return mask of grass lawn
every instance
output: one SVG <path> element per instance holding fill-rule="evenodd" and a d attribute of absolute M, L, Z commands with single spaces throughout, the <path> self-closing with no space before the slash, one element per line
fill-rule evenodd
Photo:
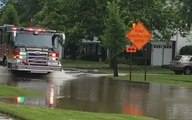
<path fill-rule="evenodd" d="M 17 88 L 9 86 L 0 86 L 0 97 L 5 97 L 3 98 L 7 97 L 11 97 L 22 96 L 35 96 L 42 95 L 42 94 L 34 92 L 30 91 L 32 90 Z"/>
<path fill-rule="evenodd" d="M 162 74 L 148 74 L 146 78 L 146 82 L 155 83 L 161 84 L 172 85 L 177 86 L 192 87 L 192 76 L 190 75 L 178 75 Z M 133 74 L 132 77 L 132 81 L 140 81 L 145 82 L 144 79 L 144 75 L 142 74 Z M 130 80 L 129 75 L 124 75 L 126 76 L 114 77 L 110 76 L 108 77 L 116 80 Z"/>
<path fill-rule="evenodd" d="M 188 87 L 192 87 L 192 75 L 175 75 L 174 72 L 166 68 L 150 66 L 148 66 L 146 67 L 147 71 L 147 82 L 157 83 L 164 84 L 175 85 Z M 113 72 L 111 68 L 109 68 L 109 64 L 108 64 L 101 62 L 82 61 L 76 60 L 64 60 L 63 62 L 62 60 L 62 64 L 64 68 L 64 69 L 69 68 L 75 68 L 92 70 L 97 69 L 99 72 L 104 73 L 109 73 L 113 74 Z M 132 68 L 132 81 L 144 81 L 144 73 L 145 67 L 143 66 L 137 66 L 133 65 Z M 113 79 L 120 80 L 129 80 L 129 65 L 123 64 L 118 64 L 119 67 L 118 72 L 121 73 L 128 74 L 126 75 L 125 75 L 117 77 L 110 76 L 108 77 Z"/>
<path fill-rule="evenodd" d="M 155 119 L 144 117 L 138 117 L 125 115 L 115 114 L 96 113 L 88 112 L 73 111 L 69 110 L 51 109 L 40 108 L 24 106 L 9 105 L 5 104 L 0 104 L 0 112 L 13 116 L 16 118 L 23 120 L 153 120 Z"/>
<path fill-rule="evenodd" d="M 83 69 L 94 70 L 96 69 L 103 73 L 112 73 L 112 69 L 110 68 L 108 63 L 100 62 L 87 61 L 75 60 L 64 60 L 61 62 L 64 69 L 72 68 Z M 173 72 L 168 69 L 167 69 L 160 67 L 147 66 L 147 72 L 150 73 L 158 73 L 165 74 L 170 73 L 168 74 L 173 74 Z M 118 64 L 119 69 L 118 69 L 120 73 L 129 73 L 129 65 L 125 64 Z M 132 71 L 136 72 L 137 73 L 144 73 L 144 71 L 145 67 L 143 66 L 139 66 L 133 65 L 132 67 Z"/>

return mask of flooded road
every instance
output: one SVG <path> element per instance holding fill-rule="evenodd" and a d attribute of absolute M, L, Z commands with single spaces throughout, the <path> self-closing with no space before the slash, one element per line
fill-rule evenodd
<path fill-rule="evenodd" d="M 47 107 L 52 107 L 56 108 L 95 112 L 110 113 L 130 114 L 133 115 L 146 116 L 162 120 L 192 120 L 192 89 L 188 88 L 171 86 L 156 84 L 141 83 L 125 81 L 108 80 L 100 75 L 90 74 L 85 72 L 73 71 L 69 71 L 57 72 L 53 74 L 46 76 L 40 77 L 36 75 L 29 76 L 15 77 L 10 74 L 3 69 L 0 73 L 0 84 L 4 84 L 17 87 L 30 89 L 44 93 L 48 95 L 41 97 L 25 97 L 25 101 L 24 104 L 36 106 Z M 10 98 L 10 100 L 5 100 L 1 99 L 0 101 L 16 102 L 17 98 Z"/>

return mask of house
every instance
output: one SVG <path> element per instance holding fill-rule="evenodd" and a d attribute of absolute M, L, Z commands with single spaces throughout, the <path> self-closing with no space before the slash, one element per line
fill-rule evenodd
<path fill-rule="evenodd" d="M 82 59 L 96 61 L 104 60 L 107 56 L 105 55 L 107 54 L 105 48 L 101 46 L 101 43 L 96 36 L 95 38 L 94 36 L 93 40 L 82 39 L 82 41 L 78 48 L 79 56 Z"/>
<path fill-rule="evenodd" d="M 175 43 L 175 51 L 174 55 L 177 56 L 175 55 L 179 55 L 180 49 L 185 46 L 188 45 L 192 45 L 192 30 L 188 35 L 184 36 L 182 36 L 182 35 L 178 33 L 170 40 L 174 42 L 172 43 Z"/>
<path fill-rule="evenodd" d="M 173 48 L 174 45 L 172 41 L 167 42 L 161 41 L 151 41 L 147 46 L 147 64 L 150 65 L 157 66 L 168 65 L 172 59 L 173 57 L 174 49 L 173 51 L 174 46 Z M 104 49 L 101 45 L 100 41 L 97 41 L 97 39 L 92 40 L 94 41 L 88 40 L 83 39 L 81 44 L 79 46 L 78 50 L 80 57 L 81 55 L 80 59 L 91 60 L 95 61 L 99 61 L 99 59 L 100 59 L 104 60 L 108 55 L 108 51 Z M 141 65 L 145 63 L 144 60 L 145 60 L 144 55 L 145 57 L 143 50 L 140 51 L 134 54 L 133 57 L 135 63 L 133 64 L 141 64 Z"/>
<path fill-rule="evenodd" d="M 179 55 L 180 51 L 181 48 L 187 45 L 192 45 L 192 33 L 189 34 L 185 36 L 183 36 L 178 32 L 175 36 L 171 38 L 171 40 L 167 42 L 159 41 L 152 41 L 151 43 L 152 47 L 151 52 L 151 65 L 157 65 L 161 66 L 164 65 L 168 65 L 173 58 L 177 55 Z"/>
<path fill-rule="evenodd" d="M 166 41 L 168 42 L 160 41 L 151 41 L 151 65 L 156 66 L 168 65 L 172 59 L 174 51 L 173 50 L 174 47 L 172 46 L 174 46 L 172 42 L 173 41 Z"/>
<path fill-rule="evenodd" d="M 192 45 L 192 34 L 190 34 L 184 37 L 182 36 L 179 33 L 172 37 L 170 41 L 157 41 L 151 40 L 151 41 L 148 46 L 148 50 L 147 55 L 148 65 L 156 66 L 169 65 L 170 61 L 177 55 L 179 55 L 179 52 L 181 48 L 187 45 Z M 99 61 L 99 59 L 100 59 L 104 60 L 107 56 L 107 50 L 104 49 L 101 44 L 96 37 L 92 40 L 89 40 L 83 39 L 81 44 L 80 44 L 78 49 L 79 53 L 80 54 L 84 54 L 83 58 L 90 60 Z M 141 55 L 140 58 L 141 59 L 141 57 L 144 57 L 144 55 Z M 145 59 L 143 58 L 142 58 L 143 61 Z"/>

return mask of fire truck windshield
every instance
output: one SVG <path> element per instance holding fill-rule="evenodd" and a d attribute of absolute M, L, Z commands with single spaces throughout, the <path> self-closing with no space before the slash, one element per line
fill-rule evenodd
<path fill-rule="evenodd" d="M 14 44 L 15 46 L 19 46 L 34 47 L 40 47 L 49 48 L 53 48 L 52 41 L 52 34 L 41 34 L 37 35 L 24 33 L 17 33 L 17 35 L 16 35 Z"/>

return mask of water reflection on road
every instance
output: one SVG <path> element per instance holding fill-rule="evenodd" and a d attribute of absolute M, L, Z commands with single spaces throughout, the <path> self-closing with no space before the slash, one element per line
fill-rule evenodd
<path fill-rule="evenodd" d="M 109 80 L 102 78 L 84 78 L 84 77 L 77 80 L 75 80 L 65 83 L 61 88 L 60 86 L 59 94 L 62 96 L 67 96 L 58 100 L 57 107 L 62 108 L 79 109 L 77 110 L 104 112 L 124 113 L 128 112 L 124 106 L 125 104 L 129 105 L 131 101 L 132 100 L 128 101 L 129 98 L 134 99 L 132 98 L 136 98 L 134 101 L 138 101 L 136 99 L 144 97 L 143 96 L 143 94 L 139 94 L 141 90 L 142 91 L 147 91 L 149 86 L 148 84 L 132 83 L 124 81 L 115 81 Z"/>
<path fill-rule="evenodd" d="M 135 82 L 123 81 L 109 80 L 104 77 L 97 77 L 93 74 L 84 73 L 76 71 L 65 71 L 61 72 L 57 72 L 46 77 L 38 77 L 35 75 L 28 77 L 27 76 L 21 77 L 14 77 L 9 74 L 1 74 L 0 80 L 0 84 L 6 84 L 23 88 L 31 89 L 45 93 L 47 93 L 47 96 L 34 98 L 35 97 L 26 97 L 24 104 L 46 107 L 53 107 L 64 109 L 71 109 L 75 110 L 88 111 L 110 113 L 116 113 L 138 115 L 142 115 L 151 117 L 163 120 L 190 120 L 192 117 L 192 89 L 188 88 L 169 86 L 156 84 L 140 83 Z M 50 101 L 55 103 L 50 106 Z M 54 98 L 50 98 L 52 95 Z"/>

